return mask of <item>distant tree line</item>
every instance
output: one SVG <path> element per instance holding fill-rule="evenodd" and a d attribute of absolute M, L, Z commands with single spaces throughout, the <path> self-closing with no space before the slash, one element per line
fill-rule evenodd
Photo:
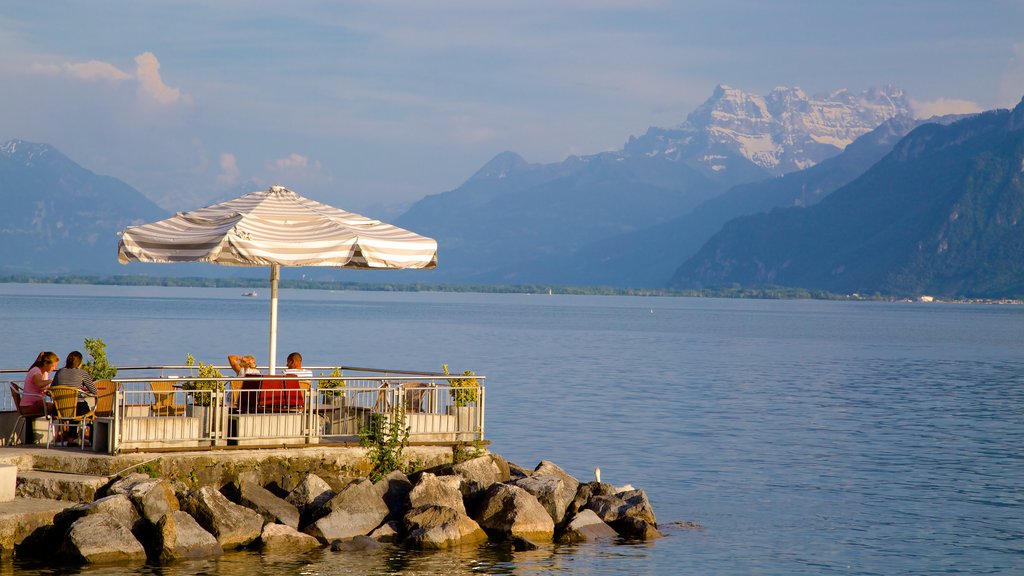
<path fill-rule="evenodd" d="M 291 279 L 281 279 L 279 287 L 295 289 L 409 292 L 444 292 L 585 295 L 640 296 L 770 299 L 861 300 L 894 300 L 899 298 L 876 293 L 868 295 L 854 294 L 837 294 L 822 290 L 770 286 L 762 287 L 743 287 L 738 285 L 709 289 L 676 289 L 620 288 L 597 286 L 494 285 L 476 285 L 413 283 L 369 283 Z M 269 282 L 264 279 L 229 277 L 163 277 L 139 275 L 118 275 L 102 276 L 80 275 L 22 275 L 0 276 L 1 283 L 145 286 L 231 288 L 267 288 Z"/>

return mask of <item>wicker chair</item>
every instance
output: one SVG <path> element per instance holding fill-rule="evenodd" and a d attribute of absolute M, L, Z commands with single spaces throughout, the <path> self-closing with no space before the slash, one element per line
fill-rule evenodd
<path fill-rule="evenodd" d="M 49 394 L 53 402 L 55 413 L 52 423 L 54 429 L 65 426 L 78 428 L 79 445 L 84 451 L 85 445 L 85 432 L 87 425 L 95 418 L 93 409 L 81 415 L 77 414 L 78 401 L 82 391 L 76 387 L 64 386 L 50 386 Z M 51 446 L 49 441 L 47 447 Z"/>
<path fill-rule="evenodd" d="M 31 420 L 38 418 L 45 418 L 48 422 L 48 429 L 51 428 L 50 422 L 51 416 L 48 411 L 48 405 L 45 401 L 45 396 L 36 394 L 24 393 L 21 387 L 17 382 L 11 381 L 9 384 L 12 398 L 18 413 L 18 417 L 8 439 L 8 444 L 12 444 L 17 434 L 19 424 L 24 424 L 24 432 L 23 441 L 29 437 L 31 432 L 30 424 Z M 37 397 L 43 400 L 41 408 L 28 407 L 22 406 L 21 401 L 23 396 L 30 397 Z"/>
<path fill-rule="evenodd" d="M 152 390 L 154 398 L 154 402 L 151 407 L 151 411 L 154 416 L 181 416 L 185 411 L 185 404 L 177 403 L 175 399 L 176 393 L 172 382 L 162 381 L 151 381 L 150 386 Z"/>
<path fill-rule="evenodd" d="M 97 390 L 96 404 L 94 410 L 95 417 L 111 417 L 113 414 L 114 401 L 118 385 L 110 380 L 104 380 L 95 382 Z"/>

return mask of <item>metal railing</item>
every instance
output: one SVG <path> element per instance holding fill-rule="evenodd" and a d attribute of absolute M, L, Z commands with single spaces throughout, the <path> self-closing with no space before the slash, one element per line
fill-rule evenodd
<path fill-rule="evenodd" d="M 343 376 L 327 376 L 328 372 L 304 381 L 280 376 L 199 378 L 194 367 L 178 366 L 118 367 L 118 374 L 137 372 L 131 377 L 113 378 L 117 390 L 108 412 L 96 412 L 93 436 L 94 450 L 110 452 L 231 446 L 265 447 L 358 442 L 360 433 L 372 424 L 375 415 L 387 422 L 400 421 L 407 428 L 410 442 L 434 442 L 451 443 L 484 440 L 485 390 L 483 376 L 472 376 L 481 384 L 471 389 L 452 387 L 450 383 L 467 377 L 426 372 L 340 367 Z M 320 388 L 320 381 L 344 379 L 343 387 Z M 0 395 L 0 405 L 6 410 L 16 410 L 8 396 L 7 404 Z M 315 375 L 320 370 L 334 371 L 334 367 L 310 367 Z"/>

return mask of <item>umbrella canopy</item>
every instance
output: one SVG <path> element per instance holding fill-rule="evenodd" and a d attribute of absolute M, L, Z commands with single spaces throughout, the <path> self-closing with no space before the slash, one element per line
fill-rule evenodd
<path fill-rule="evenodd" d="M 280 186 L 273 186 L 268 190 L 246 194 L 235 199 L 189 212 L 181 212 L 170 218 L 145 225 L 129 227 L 122 231 L 118 249 L 119 261 L 123 264 L 131 262 L 160 262 L 164 263 L 205 262 L 235 266 L 270 266 L 271 303 L 270 352 L 270 372 L 274 373 L 276 358 L 277 291 L 280 266 L 320 266 L 367 269 L 435 269 L 437 261 L 437 241 L 401 228 L 308 199 Z"/>

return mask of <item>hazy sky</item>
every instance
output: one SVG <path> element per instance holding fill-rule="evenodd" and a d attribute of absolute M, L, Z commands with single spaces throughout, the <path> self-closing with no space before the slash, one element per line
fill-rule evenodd
<path fill-rule="evenodd" d="M 274 1 L 78 1 L 4 0 L 0 5 L 0 141 L 15 138 L 50 143 L 87 168 L 122 179 L 175 209 L 192 208 L 250 179 L 264 187 L 275 182 L 316 199 L 379 217 L 380 205 L 410 201 L 457 187 L 498 152 L 514 150 L 533 163 L 621 148 L 626 139 L 653 126 L 676 126 L 721 83 L 762 95 L 776 86 L 799 86 L 810 94 L 892 84 L 904 89 L 924 115 L 1014 106 L 1024 95 L 1024 0 L 985 1 L 941 0 L 834 1 L 830 0 L 598 0 L 489 2 L 485 0 Z"/>

